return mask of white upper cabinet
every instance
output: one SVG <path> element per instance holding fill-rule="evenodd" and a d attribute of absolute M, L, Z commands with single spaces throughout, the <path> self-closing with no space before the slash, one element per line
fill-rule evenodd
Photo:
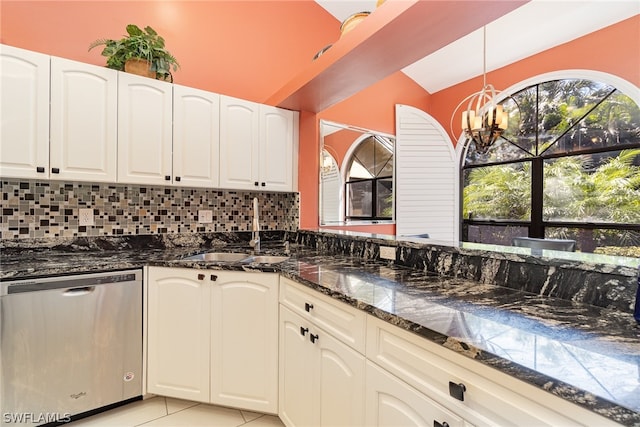
<path fill-rule="evenodd" d="M 226 96 L 221 96 L 220 105 L 220 138 L 221 142 L 220 157 L 220 184 L 222 188 L 245 189 L 259 189 L 259 178 L 258 174 L 259 162 L 259 128 L 260 124 L 259 111 L 259 104 Z"/>
<path fill-rule="evenodd" d="M 118 182 L 126 183 L 168 185 L 172 183 L 172 87 L 170 83 L 126 73 L 119 73 L 118 96 Z"/>
<path fill-rule="evenodd" d="M 50 178 L 54 179 L 116 182 L 117 124 L 117 96 L 118 72 L 114 70 L 59 58 L 53 56 L 51 60 L 50 153 Z"/>
<path fill-rule="evenodd" d="M 182 186 L 215 188 L 219 186 L 220 117 L 220 95 L 188 87 L 173 85 L 173 183 Z"/>
<path fill-rule="evenodd" d="M 272 191 L 295 191 L 294 163 L 296 134 L 296 113 L 291 111 L 225 96 L 221 96 L 220 127 L 220 186 L 223 188 Z"/>
<path fill-rule="evenodd" d="M 260 164 L 259 177 L 261 188 L 272 191 L 292 191 L 293 178 L 294 112 L 289 110 L 264 105 L 260 105 L 260 148 L 259 152 Z"/>
<path fill-rule="evenodd" d="M 0 136 L 0 176 L 22 178 L 47 178 L 49 169 L 49 102 L 50 56 L 4 45 L 0 45 L 0 107 L 1 111 Z"/>

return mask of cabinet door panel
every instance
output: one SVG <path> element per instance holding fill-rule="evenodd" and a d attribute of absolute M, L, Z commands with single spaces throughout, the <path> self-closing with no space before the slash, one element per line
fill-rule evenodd
<path fill-rule="evenodd" d="M 50 57 L 45 55 L 0 44 L 0 109 L 2 113 L 0 124 L 0 176 L 23 178 L 48 178 L 49 166 L 49 103 Z"/>
<path fill-rule="evenodd" d="M 364 390 L 365 358 L 361 355 L 323 331 L 320 332 L 316 330 L 319 337 L 315 344 L 319 347 L 319 382 L 320 426 L 357 426 L 364 425 Z"/>
<path fill-rule="evenodd" d="M 220 185 L 224 188 L 247 189 L 260 189 L 254 184 L 260 180 L 257 173 L 259 166 L 259 104 L 224 96 L 220 98 Z"/>
<path fill-rule="evenodd" d="M 275 191 L 292 191 L 293 127 L 294 112 L 265 105 L 260 105 L 260 182 L 265 184 L 265 189 Z"/>
<path fill-rule="evenodd" d="M 203 91 L 182 86 L 174 85 L 174 99 L 173 156 L 173 182 L 177 185 L 214 188 L 219 186 L 219 120 L 219 94 Z"/>
<path fill-rule="evenodd" d="M 278 275 L 265 273 L 247 273 L 221 272 L 216 274 L 217 279 L 212 285 L 212 329 L 211 352 L 212 375 L 211 388 L 211 401 L 214 403 L 267 413 L 277 413 L 278 375 Z"/>
<path fill-rule="evenodd" d="M 171 183 L 172 165 L 172 88 L 169 83 L 125 73 L 119 73 L 118 112 L 118 182 L 167 185 Z"/>
<path fill-rule="evenodd" d="M 309 336 L 308 332 L 311 324 L 281 305 L 280 310 L 280 355 L 279 364 L 280 368 L 279 403 L 279 415 L 284 424 L 289 427 L 298 426 L 318 426 L 320 417 L 319 406 L 315 393 L 317 372 L 315 360 L 316 349 L 309 342 Z M 301 332 L 302 327 L 305 331 L 304 336 Z"/>
<path fill-rule="evenodd" d="M 209 403 L 210 354 L 210 286 L 208 282 L 196 280 L 198 270 L 150 267 L 148 282 L 148 361 L 147 388 L 150 393 Z"/>
<path fill-rule="evenodd" d="M 434 421 L 442 424 L 446 422 L 450 427 L 461 427 L 465 425 L 462 419 L 395 377 L 372 363 L 367 361 L 366 374 L 367 389 L 366 404 L 366 425 L 384 427 L 409 426 L 435 426 Z"/>
<path fill-rule="evenodd" d="M 117 124 L 117 92 L 118 72 L 113 70 L 54 57 L 51 60 L 51 126 L 50 145 L 51 179 L 82 180 L 102 182 L 116 182 Z"/>

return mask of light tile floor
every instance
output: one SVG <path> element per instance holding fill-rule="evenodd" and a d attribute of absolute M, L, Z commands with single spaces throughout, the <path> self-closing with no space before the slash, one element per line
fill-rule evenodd
<path fill-rule="evenodd" d="M 153 398 L 135 402 L 86 418 L 70 423 L 71 427 L 128 427 L 143 426 L 188 427 L 236 427 L 240 426 L 253 427 L 280 427 L 284 426 L 277 416 L 263 414 L 188 401 L 162 397 L 151 397 Z"/>

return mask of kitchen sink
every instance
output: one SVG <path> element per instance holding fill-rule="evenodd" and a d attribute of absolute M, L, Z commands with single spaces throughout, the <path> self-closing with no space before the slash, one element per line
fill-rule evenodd
<path fill-rule="evenodd" d="M 254 255 L 256 256 L 251 256 L 245 259 L 243 262 L 249 263 L 272 264 L 279 263 L 287 260 L 290 256 L 280 256 L 258 255 Z"/>
<path fill-rule="evenodd" d="M 220 252 L 211 252 L 207 253 L 203 253 L 184 258 L 185 261 L 196 261 L 219 262 L 235 262 L 244 260 L 251 256 L 250 254 L 244 253 Z"/>

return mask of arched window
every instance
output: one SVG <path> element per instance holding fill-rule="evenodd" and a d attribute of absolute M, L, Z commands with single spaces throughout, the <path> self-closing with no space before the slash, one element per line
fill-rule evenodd
<path fill-rule="evenodd" d="M 371 135 L 361 140 L 352 152 L 345 163 L 346 171 L 345 189 L 346 199 L 346 218 L 350 220 L 391 220 L 393 216 L 393 142 L 381 135 Z"/>
<path fill-rule="evenodd" d="M 621 247 L 640 246 L 640 109 L 636 101 L 610 84 L 582 78 L 547 81 L 529 86 L 511 95 L 502 102 L 509 115 L 509 127 L 498 141 L 485 153 L 478 153 L 471 143 L 462 159 L 462 234 L 465 241 L 510 245 L 514 237 L 554 238 L 576 240 L 578 251 L 625 254 Z"/>

